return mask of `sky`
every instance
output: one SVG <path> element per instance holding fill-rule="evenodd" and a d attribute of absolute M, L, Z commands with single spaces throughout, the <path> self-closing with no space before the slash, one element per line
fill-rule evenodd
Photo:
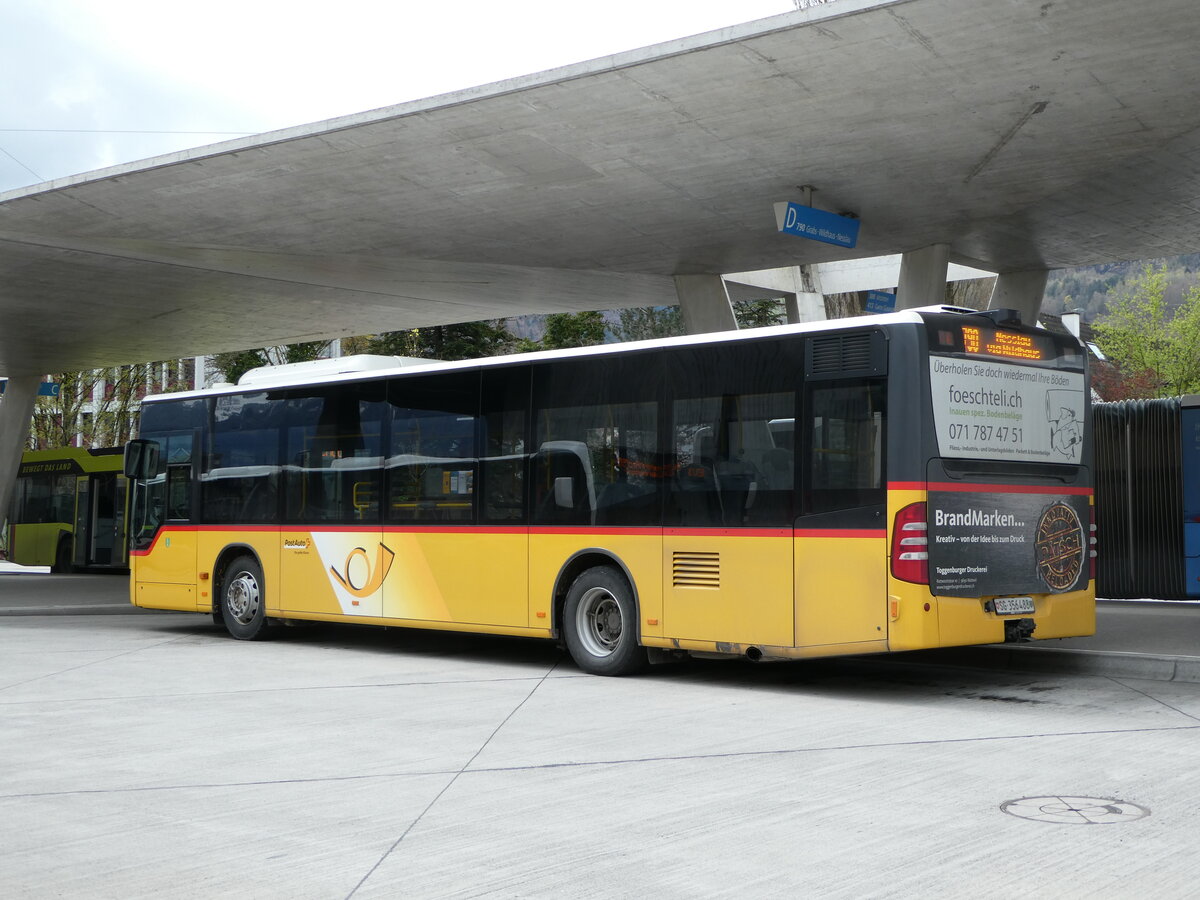
<path fill-rule="evenodd" d="M 0 0 L 0 192 L 195 146 L 369 110 L 574 63 L 794 10 L 794 0 L 598 0 L 588 3 L 559 0 L 344 0 L 340 2 L 297 0 L 207 0 L 203 3 L 139 0 Z"/>

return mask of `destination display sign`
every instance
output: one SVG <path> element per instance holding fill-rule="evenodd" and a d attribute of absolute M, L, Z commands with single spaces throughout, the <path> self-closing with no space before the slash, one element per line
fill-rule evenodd
<path fill-rule="evenodd" d="M 931 588 L 935 594 L 972 597 L 1011 594 L 1059 593 L 1085 588 L 1088 577 L 1090 512 L 1088 498 L 1083 495 L 1049 495 L 1041 493 L 997 492 L 929 491 L 929 565 Z"/>
<path fill-rule="evenodd" d="M 1080 461 L 1086 400 L 1084 374 L 1002 362 L 931 356 L 929 364 L 932 402 L 939 452 L 942 457 L 1004 459 L 1072 464 Z"/>
<path fill-rule="evenodd" d="M 931 335 L 931 349 L 935 352 L 962 354 L 975 357 L 1034 362 L 1053 362 L 1060 353 L 1051 334 L 1026 332 L 980 324 L 977 319 L 974 324 L 956 324 L 952 326 L 939 326 Z"/>

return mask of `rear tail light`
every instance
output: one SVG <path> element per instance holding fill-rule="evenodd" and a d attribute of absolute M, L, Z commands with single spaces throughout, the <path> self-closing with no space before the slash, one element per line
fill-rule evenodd
<path fill-rule="evenodd" d="M 923 502 L 907 505 L 896 514 L 892 533 L 891 562 L 892 575 L 899 580 L 920 584 L 929 584 L 928 559 L 928 540 L 927 505 Z"/>
<path fill-rule="evenodd" d="M 1090 516 L 1089 533 L 1089 579 L 1093 581 L 1097 578 L 1097 553 L 1096 549 L 1097 543 L 1096 533 L 1095 512 L 1095 505 L 1089 507 Z"/>

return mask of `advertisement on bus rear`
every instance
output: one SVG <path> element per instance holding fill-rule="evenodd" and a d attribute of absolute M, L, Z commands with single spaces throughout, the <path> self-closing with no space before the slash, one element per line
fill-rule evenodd
<path fill-rule="evenodd" d="M 980 458 L 1078 465 L 1081 459 L 1085 409 L 1085 379 L 1083 373 L 991 361 L 968 360 L 934 356 L 930 360 L 931 394 L 939 451 L 942 458 Z"/>
<path fill-rule="evenodd" d="M 935 594 L 973 597 L 999 595 L 1059 593 L 1086 588 L 1088 580 L 1090 514 L 1087 494 L 1024 493 L 1012 491 L 988 491 L 984 484 L 978 490 L 930 491 L 928 532 L 930 584 Z"/>

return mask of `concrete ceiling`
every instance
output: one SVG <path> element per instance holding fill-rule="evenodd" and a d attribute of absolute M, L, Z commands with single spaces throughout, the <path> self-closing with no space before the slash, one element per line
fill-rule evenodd
<path fill-rule="evenodd" d="M 1200 250 L 1200 55 L 1200 5 L 1193 0 L 840 0 L 831 4 L 531 76 L 335 120 L 165 156 L 0 194 L 0 374 L 32 374 L 506 315 L 674 302 L 673 274 L 740 271 L 893 253 L 946 241 L 955 259 L 1006 272 L 1175 254 Z M 772 203 L 798 197 L 798 184 L 816 185 L 815 205 L 861 216 L 860 244 L 853 252 L 776 233 Z"/>

